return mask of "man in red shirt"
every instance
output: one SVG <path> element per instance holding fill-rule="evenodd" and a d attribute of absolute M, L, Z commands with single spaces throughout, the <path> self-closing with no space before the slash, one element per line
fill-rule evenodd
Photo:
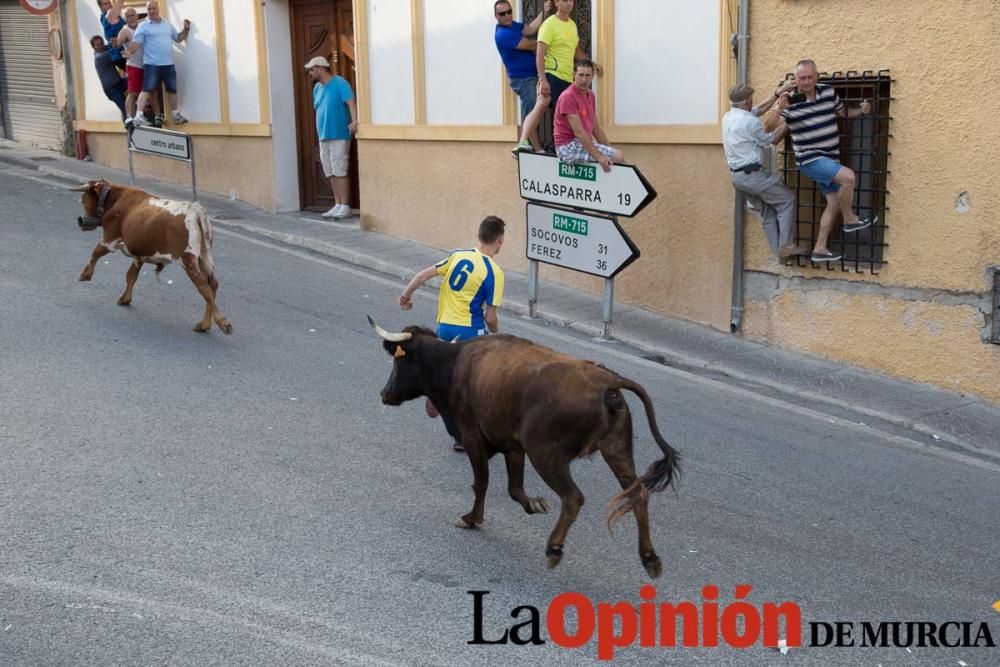
<path fill-rule="evenodd" d="M 575 61 L 573 84 L 560 95 L 556 104 L 554 117 L 553 134 L 557 154 L 560 160 L 571 162 L 597 162 L 605 172 L 611 172 L 612 162 L 623 162 L 623 152 L 608 145 L 608 141 L 596 118 L 596 99 L 591 87 L 595 69 L 593 61 L 584 59 Z"/>

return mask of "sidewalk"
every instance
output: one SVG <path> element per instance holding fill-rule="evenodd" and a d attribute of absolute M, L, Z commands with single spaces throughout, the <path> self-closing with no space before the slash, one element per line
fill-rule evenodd
<path fill-rule="evenodd" d="M 616 302 L 613 329 L 613 337 L 651 359 L 711 377 L 724 376 L 753 391 L 821 409 L 838 417 L 871 425 L 881 421 L 881 428 L 918 442 L 986 462 L 1000 472 L 1000 407 L 976 397 L 954 393 L 767 345 Z M 275 214 L 204 191 L 199 200 L 207 208 L 215 225 L 247 231 L 288 245 L 300 247 L 405 280 L 419 270 L 440 259 L 443 250 L 361 229 L 356 218 L 341 222 L 327 222 L 314 213 Z M 34 170 L 50 177 L 76 183 L 97 177 L 127 184 L 128 173 L 41 150 L 33 150 L 0 138 L 0 166 L 13 165 Z M 543 282 L 539 290 L 538 318 L 597 338 L 603 332 L 601 297 Z M 527 275 L 507 270 L 503 312 L 527 316 Z M 163 197 L 190 200 L 191 188 L 138 177 L 135 185 Z"/>

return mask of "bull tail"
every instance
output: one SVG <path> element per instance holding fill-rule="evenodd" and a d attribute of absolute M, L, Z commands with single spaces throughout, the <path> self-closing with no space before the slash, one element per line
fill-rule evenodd
<path fill-rule="evenodd" d="M 634 510 L 639 503 L 648 498 L 649 493 L 660 492 L 675 482 L 680 476 L 680 454 L 667 442 L 658 429 L 655 416 L 655 411 L 650 398 L 642 386 L 619 375 L 613 388 L 629 390 L 638 396 L 643 404 L 648 419 L 649 427 L 654 439 L 665 456 L 661 459 L 653 462 L 644 474 L 632 484 L 611 500 L 612 510 L 608 519 L 609 527 L 627 513 Z"/>
<path fill-rule="evenodd" d="M 199 258 L 202 265 L 203 269 L 208 276 L 214 275 L 214 260 L 212 255 L 213 233 L 208 213 L 201 204 L 193 202 L 188 212 L 188 223 L 189 229 L 192 228 L 191 219 L 193 216 L 196 227 L 199 231 L 199 239 L 200 243 L 199 252 Z"/>

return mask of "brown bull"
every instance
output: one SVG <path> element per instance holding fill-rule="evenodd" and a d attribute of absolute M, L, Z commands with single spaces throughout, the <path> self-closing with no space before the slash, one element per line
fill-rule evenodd
<path fill-rule="evenodd" d="M 482 523 L 488 479 L 488 458 L 502 452 L 506 461 L 509 494 L 529 514 L 548 511 L 544 499 L 528 497 L 523 487 L 525 454 L 541 477 L 560 497 L 562 511 L 545 547 L 549 567 L 555 567 L 562 559 L 565 537 L 585 500 L 570 474 L 571 461 L 599 451 L 624 490 L 611 501 L 610 524 L 631 510 L 637 519 L 639 555 L 650 577 L 659 577 L 663 568 L 651 542 L 648 511 L 648 493 L 664 490 L 679 473 L 679 454 L 664 440 L 657 427 L 653 405 L 645 390 L 638 384 L 592 362 L 581 360 L 511 335 L 489 335 L 457 343 L 442 342 L 428 329 L 411 326 L 398 333 L 386 332 L 369 319 L 394 359 L 392 373 L 381 394 L 383 404 L 396 405 L 426 395 L 443 415 L 451 417 L 458 426 L 473 469 L 475 500 L 472 510 L 458 518 L 456 526 L 473 529 Z M 652 435 L 665 456 L 638 478 L 635 471 L 631 414 L 622 389 L 635 393 L 643 403 Z"/>
<path fill-rule="evenodd" d="M 206 303 L 204 316 L 194 327 L 194 331 L 203 332 L 210 330 L 213 320 L 224 333 L 232 334 L 232 326 L 216 306 L 217 283 L 212 255 L 212 230 L 207 211 L 198 203 L 159 199 L 141 190 L 100 180 L 87 183 L 70 189 L 82 192 L 81 201 L 86 215 L 77 218 L 80 228 L 87 231 L 103 226 L 103 237 L 94 249 L 89 262 L 79 276 L 79 281 L 90 281 L 98 259 L 111 252 L 120 251 L 133 259 L 126 275 L 126 287 L 116 303 L 128 306 L 132 300 L 134 286 L 144 262 L 156 265 L 157 274 L 170 262 L 179 262 Z"/>

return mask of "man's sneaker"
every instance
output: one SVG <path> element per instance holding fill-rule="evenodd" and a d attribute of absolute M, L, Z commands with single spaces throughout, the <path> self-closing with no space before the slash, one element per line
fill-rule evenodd
<path fill-rule="evenodd" d="M 134 119 L 134 123 L 135 127 L 149 126 L 150 122 L 142 114 L 138 114 Z"/>
<path fill-rule="evenodd" d="M 340 205 L 335 205 L 327 211 L 323 213 L 321 217 L 326 218 L 332 218 L 336 216 L 340 209 Z"/>
<path fill-rule="evenodd" d="M 842 254 L 830 252 L 818 253 L 814 251 L 810 257 L 812 262 L 820 263 L 837 261 L 842 258 Z"/>
<path fill-rule="evenodd" d="M 163 126 L 164 119 L 162 115 L 156 115 L 153 120 L 152 127 L 158 128 L 162 128 Z"/>
<path fill-rule="evenodd" d="M 182 115 L 177 111 L 172 112 L 172 120 L 174 125 L 180 125 L 188 123 L 188 119 Z"/>
<path fill-rule="evenodd" d="M 352 215 L 350 206 L 344 204 L 342 205 L 334 206 L 335 210 L 331 217 L 335 219 L 343 219 L 351 216 Z"/>
<path fill-rule="evenodd" d="M 878 221 L 878 216 L 874 216 L 871 218 L 860 219 L 852 223 L 845 223 L 843 226 L 843 232 L 848 233 L 855 232 L 868 227 L 874 224 Z"/>
<path fill-rule="evenodd" d="M 779 259 L 786 259 L 795 256 L 804 255 L 808 253 L 808 248 L 801 244 L 790 244 L 792 245 L 779 247 L 778 253 Z"/>
<path fill-rule="evenodd" d="M 533 152 L 534 148 L 529 140 L 521 140 L 512 150 L 512 156 L 516 159 L 518 158 L 520 152 Z"/>
<path fill-rule="evenodd" d="M 134 128 L 135 123 L 134 119 L 131 117 L 127 117 L 124 122 L 124 127 L 125 125 L 126 130 L 130 130 Z"/>

